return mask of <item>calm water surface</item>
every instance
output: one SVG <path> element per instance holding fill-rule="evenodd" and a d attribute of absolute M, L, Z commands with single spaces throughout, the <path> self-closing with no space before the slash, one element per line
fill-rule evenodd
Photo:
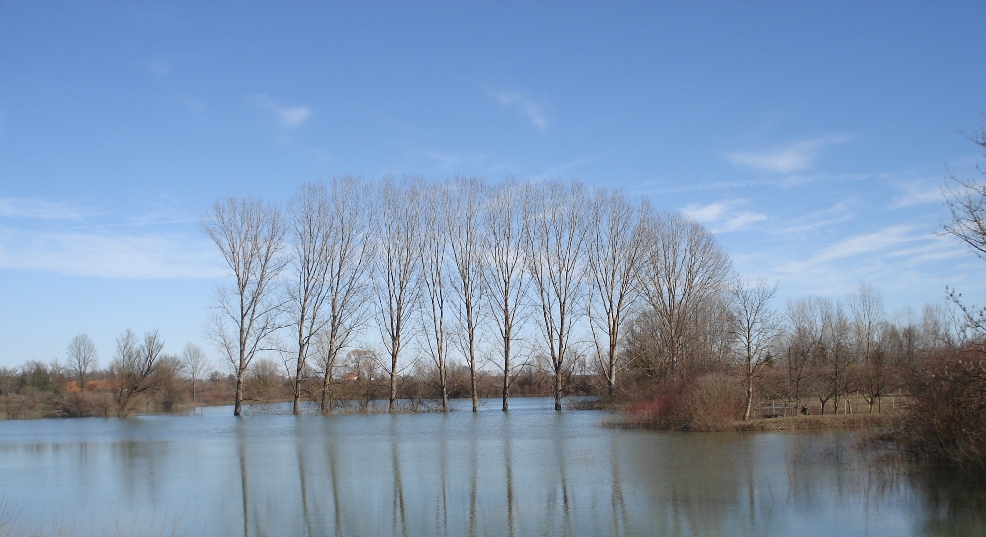
<path fill-rule="evenodd" d="M 127 418 L 0 422 L 0 535 L 25 531 L 61 535 L 566 535 L 979 535 L 986 529 L 983 494 L 955 484 L 893 475 L 883 467 L 864 464 L 847 433 L 674 434 L 610 429 L 598 426 L 611 415 L 595 411 L 552 412 L 550 399 L 515 399 L 506 415 L 492 402 L 481 412 L 315 416 L 257 415 L 234 420 L 230 408 L 208 409 L 194 416 L 150 416 Z"/>

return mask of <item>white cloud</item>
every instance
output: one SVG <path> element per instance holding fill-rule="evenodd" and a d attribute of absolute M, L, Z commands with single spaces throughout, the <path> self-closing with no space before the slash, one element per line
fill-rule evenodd
<path fill-rule="evenodd" d="M 58 219 L 79 220 L 84 216 L 82 211 L 75 207 L 60 203 L 30 198 L 0 198 L 0 217 L 6 218 L 41 219 L 51 220 Z"/>
<path fill-rule="evenodd" d="M 857 206 L 859 202 L 856 198 L 850 198 L 838 202 L 823 210 L 806 214 L 792 221 L 788 225 L 772 228 L 776 233 L 803 235 L 808 232 L 850 221 L 857 217 Z"/>
<path fill-rule="evenodd" d="M 308 120 L 312 113 L 311 108 L 305 105 L 284 105 L 277 102 L 263 94 L 256 97 L 254 100 L 255 105 L 260 108 L 272 112 L 280 125 L 286 128 L 296 128 Z"/>
<path fill-rule="evenodd" d="M 217 254 L 205 238 L 194 239 L 178 234 L 157 234 L 135 235 L 108 233 L 68 231 L 52 232 L 0 228 L 0 268 L 37 271 L 64 275 L 132 279 L 206 278 L 223 276 L 223 272 Z"/>
<path fill-rule="evenodd" d="M 533 126 L 542 131 L 547 130 L 550 122 L 541 109 L 539 105 L 527 97 L 519 93 L 513 92 L 502 91 L 495 94 L 495 98 L 499 104 L 505 108 L 512 109 L 516 109 L 526 116 Z"/>
<path fill-rule="evenodd" d="M 812 260 L 816 262 L 828 262 L 887 250 L 920 240 L 928 240 L 926 233 L 919 237 L 915 236 L 916 227 L 901 223 L 869 234 L 858 235 L 845 239 L 820 250 L 818 254 Z"/>
<path fill-rule="evenodd" d="M 713 232 L 717 233 L 733 231 L 737 231 L 750 225 L 767 219 L 766 215 L 750 211 L 744 211 L 739 208 L 746 203 L 740 199 L 726 202 L 720 202 L 702 206 L 694 204 L 689 205 L 682 209 L 683 213 L 701 223 L 709 226 Z"/>
<path fill-rule="evenodd" d="M 901 195 L 893 197 L 890 204 L 890 208 L 896 209 L 928 204 L 942 204 L 944 200 L 941 185 L 930 186 L 925 184 L 910 183 L 900 185 L 900 189 L 904 192 Z"/>
<path fill-rule="evenodd" d="M 820 149 L 827 146 L 845 142 L 849 138 L 842 136 L 837 136 L 800 141 L 771 149 L 760 151 L 736 151 L 729 153 L 727 157 L 731 164 L 735 165 L 752 167 L 762 171 L 781 173 L 792 173 L 806 170 L 812 167 Z"/>

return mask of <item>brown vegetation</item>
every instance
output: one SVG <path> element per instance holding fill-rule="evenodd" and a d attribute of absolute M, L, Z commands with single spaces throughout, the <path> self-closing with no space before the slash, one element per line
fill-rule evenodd
<path fill-rule="evenodd" d="M 920 367 L 911 372 L 907 380 L 912 397 L 906 413 L 891 437 L 906 451 L 918 460 L 951 467 L 981 475 L 986 471 L 986 355 L 982 346 L 977 345 L 962 349 L 939 353 Z"/>

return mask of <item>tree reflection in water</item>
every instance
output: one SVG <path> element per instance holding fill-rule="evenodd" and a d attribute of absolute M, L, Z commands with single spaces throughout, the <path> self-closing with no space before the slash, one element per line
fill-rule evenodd
<path fill-rule="evenodd" d="M 519 398 L 508 413 L 493 411 L 420 414 L 333 416 L 254 416 L 236 420 L 227 415 L 18 423 L 8 422 L 0 433 L 0 497 L 23 520 L 40 520 L 42 528 L 24 528 L 23 534 L 73 523 L 92 535 L 113 534 L 115 524 L 125 520 L 127 528 L 178 528 L 175 535 L 654 535 L 834 535 L 965 535 L 986 533 L 986 492 L 954 477 L 927 472 L 907 473 L 902 467 L 880 463 L 854 448 L 855 435 L 843 433 L 675 434 L 600 428 L 605 412 L 553 412 L 549 399 L 542 410 Z"/>

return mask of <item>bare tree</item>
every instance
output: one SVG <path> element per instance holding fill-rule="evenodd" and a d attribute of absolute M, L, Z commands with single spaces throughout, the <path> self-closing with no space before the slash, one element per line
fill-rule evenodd
<path fill-rule="evenodd" d="M 627 315 L 639 297 L 638 274 L 646 252 L 643 241 L 645 224 L 649 216 L 649 206 L 644 202 L 634 206 L 622 191 L 610 193 L 601 188 L 592 199 L 587 254 L 590 296 L 588 313 L 599 366 L 605 377 L 609 395 L 613 396 L 618 372 L 618 349 L 621 339 L 621 331 Z"/>
<path fill-rule="evenodd" d="M 376 289 L 377 317 L 383 344 L 388 354 L 389 362 L 384 364 L 390 377 L 389 411 L 393 412 L 396 408 L 400 353 L 406 343 L 418 291 L 417 283 L 421 242 L 420 215 L 420 187 L 409 180 L 399 186 L 389 177 L 381 182 L 378 192 L 380 208 L 376 212 L 379 219 L 380 247 L 374 279 Z"/>
<path fill-rule="evenodd" d="M 713 313 L 711 306 L 725 290 L 732 267 L 728 256 L 711 233 L 697 222 L 676 211 L 655 217 L 647 228 L 648 250 L 641 279 L 644 297 L 655 315 L 655 334 L 656 342 L 667 363 L 666 369 L 671 376 L 679 376 L 684 373 L 685 362 L 695 355 L 694 343 L 702 333 L 697 329 L 703 317 Z"/>
<path fill-rule="evenodd" d="M 885 317 L 882 292 L 871 285 L 861 283 L 849 296 L 847 301 L 852 318 L 852 337 L 857 356 L 862 359 L 864 364 L 868 364 L 873 356 L 878 340 L 878 329 Z"/>
<path fill-rule="evenodd" d="M 888 372 L 884 362 L 885 352 L 881 345 L 881 329 L 885 324 L 885 317 L 882 292 L 870 285 L 862 283 L 848 297 L 847 301 L 852 318 L 851 327 L 851 344 L 857 360 L 861 362 L 862 371 L 861 386 L 864 392 L 863 396 L 872 412 L 874 403 L 882 397 L 887 381 L 886 376 Z"/>
<path fill-rule="evenodd" d="M 79 380 L 79 388 L 81 393 L 85 393 L 85 384 L 87 376 L 98 367 L 97 365 L 98 359 L 95 345 L 87 334 L 81 333 L 75 336 L 69 343 L 67 352 L 68 364 L 71 369 L 74 370 Z"/>
<path fill-rule="evenodd" d="M 448 410 L 448 335 L 446 326 L 447 294 L 451 280 L 446 272 L 450 227 L 457 224 L 447 218 L 451 199 L 447 184 L 440 183 L 432 186 L 421 193 L 421 223 L 420 276 L 424 289 L 421 319 L 424 325 L 425 346 L 435 365 L 437 370 L 443 410 Z"/>
<path fill-rule="evenodd" d="M 746 284 L 738 283 L 732 289 L 732 306 L 735 325 L 736 344 L 743 368 L 746 392 L 746 407 L 743 420 L 750 420 L 754 397 L 754 382 L 772 358 L 772 347 L 782 328 L 779 316 L 772 306 L 771 301 L 776 292 L 777 284 L 769 285 L 763 280 L 757 280 Z"/>
<path fill-rule="evenodd" d="M 960 178 L 951 173 L 943 191 L 952 220 L 944 226 L 945 233 L 956 237 L 962 241 L 981 259 L 986 260 L 986 183 L 980 180 Z M 967 326 L 980 335 L 986 334 L 986 309 L 962 302 L 961 294 L 952 288 L 949 292 L 950 299 L 961 309 Z M 979 147 L 981 156 L 986 157 L 986 127 L 980 133 L 966 137 Z M 980 175 L 986 176 L 986 169 L 977 166 Z"/>
<path fill-rule="evenodd" d="M 365 324 L 369 313 L 367 302 L 372 295 L 368 287 L 367 276 L 372 266 L 376 249 L 373 214 L 376 209 L 369 185 L 359 178 L 345 177 L 333 179 L 329 185 L 329 213 L 326 234 L 325 262 L 327 266 L 326 280 L 327 296 L 325 303 L 325 323 L 322 332 L 319 366 L 322 373 L 322 381 L 319 409 L 323 412 L 328 410 L 329 385 L 332 379 L 332 372 L 342 351 L 348 347 Z"/>
<path fill-rule="evenodd" d="M 482 208 L 486 195 L 485 186 L 480 179 L 457 177 L 451 185 L 445 217 L 451 256 L 454 266 L 454 276 L 451 280 L 451 287 L 456 299 L 455 303 L 458 323 L 462 329 L 462 345 L 470 373 L 470 389 L 473 412 L 478 411 L 477 364 L 478 327 L 483 295 L 484 258 L 486 251 L 486 239 Z"/>
<path fill-rule="evenodd" d="M 528 184 L 525 190 L 524 209 L 526 264 L 536 296 L 537 307 L 540 314 L 539 323 L 555 377 L 554 388 L 555 410 L 561 410 L 561 399 L 566 362 L 573 343 L 571 339 L 574 325 L 584 311 L 580 306 L 584 296 L 584 279 L 586 272 L 584 254 L 589 221 L 586 217 L 588 204 L 585 188 L 579 181 L 565 182 L 550 182 L 542 185 Z"/>
<path fill-rule="evenodd" d="M 323 308 L 330 296 L 328 276 L 330 268 L 329 260 L 331 213 L 328 190 L 322 183 L 309 183 L 301 186 L 289 203 L 288 209 L 291 240 L 293 274 L 287 285 L 287 302 L 290 313 L 292 334 L 295 339 L 292 414 L 299 415 L 303 377 L 311 343 L 326 324 Z"/>
<path fill-rule="evenodd" d="M 129 328 L 117 338 L 117 348 L 116 355 L 110 367 L 110 371 L 114 381 L 115 399 L 117 403 L 117 409 L 119 417 L 125 417 L 133 411 L 133 404 L 137 396 L 153 388 L 153 376 L 156 370 L 163 347 L 163 343 L 157 331 L 145 333 L 143 343 L 139 343 L 137 336 Z"/>
<path fill-rule="evenodd" d="M 487 253 L 488 261 L 485 266 L 483 282 L 490 305 L 491 315 L 497 327 L 501 342 L 503 379 L 502 386 L 502 410 L 507 411 L 509 407 L 509 394 L 514 368 L 512 364 L 512 346 L 516 338 L 515 326 L 523 316 L 523 307 L 529 281 L 526 275 L 524 264 L 525 258 L 523 236 L 524 230 L 523 187 L 511 179 L 507 179 L 491 193 L 485 205 L 484 218 L 488 243 Z"/>
<path fill-rule="evenodd" d="M 289 259 L 283 255 L 285 228 L 279 210 L 256 199 L 242 199 L 228 198 L 216 201 L 211 212 L 201 220 L 201 227 L 217 246 L 234 280 L 232 288 L 220 287 L 217 296 L 217 310 L 209 335 L 230 362 L 236 377 L 234 415 L 240 417 L 244 398 L 243 384 L 250 363 L 258 352 L 270 349 L 266 345 L 274 332 L 282 326 L 279 317 L 283 305 L 275 291 L 274 284 Z"/>
<path fill-rule="evenodd" d="M 806 298 L 790 301 L 787 305 L 787 314 L 790 327 L 787 355 L 787 365 L 788 381 L 796 405 L 800 408 L 805 389 L 810 382 L 809 378 L 815 366 L 824 363 L 824 349 L 822 324 L 817 300 Z"/>
<path fill-rule="evenodd" d="M 203 350 L 197 345 L 193 343 L 189 343 L 185 345 L 181 358 L 181 365 L 191 381 L 191 388 L 192 402 L 196 401 L 196 382 L 201 379 L 210 365 Z"/>
<path fill-rule="evenodd" d="M 852 357 L 850 342 L 850 323 L 842 301 L 822 300 L 818 302 L 821 312 L 823 342 L 827 355 L 827 375 L 823 375 L 821 381 L 822 388 L 821 392 L 834 397 L 834 413 L 838 414 L 840 397 L 845 397 L 849 391 L 853 379 L 849 372 L 849 367 Z M 851 413 L 851 406 L 847 397 L 847 405 L 845 413 Z"/>

